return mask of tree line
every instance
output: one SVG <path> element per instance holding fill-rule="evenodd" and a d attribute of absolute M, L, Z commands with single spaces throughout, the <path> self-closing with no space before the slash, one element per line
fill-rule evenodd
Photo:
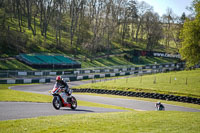
<path fill-rule="evenodd" d="M 170 49 L 170 42 L 174 43 L 178 49 L 181 41 L 179 37 L 186 17 L 184 12 L 181 17 L 173 13 L 172 9 L 168 8 L 166 12 L 163 16 L 159 16 L 158 13 L 154 12 L 153 7 L 143 1 L 139 2 L 136 0 L 0 0 L 1 21 L 0 22 L 2 31 L 6 30 L 9 31 L 11 26 L 5 22 L 16 20 L 17 24 L 17 32 L 23 33 L 24 26 L 30 30 L 33 36 L 41 35 L 45 40 L 48 36 L 49 30 L 54 31 L 55 45 L 56 48 L 62 48 L 67 46 L 70 52 L 76 55 L 81 52 L 88 56 L 92 57 L 96 55 L 97 52 L 103 51 L 109 55 L 114 47 L 114 42 L 125 48 L 134 48 L 134 44 L 144 44 L 144 49 L 150 51 L 159 45 L 163 45 L 165 49 Z M 67 42 L 63 39 L 68 40 Z"/>

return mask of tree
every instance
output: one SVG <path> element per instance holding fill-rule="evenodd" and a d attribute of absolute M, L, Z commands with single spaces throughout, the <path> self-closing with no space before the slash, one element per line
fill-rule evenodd
<path fill-rule="evenodd" d="M 185 12 L 183 12 L 182 16 L 180 18 L 180 23 L 183 24 L 184 24 L 184 22 L 186 18 Z"/>
<path fill-rule="evenodd" d="M 147 41 L 146 50 L 151 50 L 149 51 L 153 50 L 154 46 L 158 44 L 160 39 L 162 38 L 162 27 L 159 21 L 159 15 L 157 13 L 153 14 L 155 13 L 148 11 L 150 12 L 146 12 L 144 16 L 145 24 L 144 23 L 145 30 L 147 33 Z"/>
<path fill-rule="evenodd" d="M 163 18 L 164 22 L 163 22 L 165 25 L 165 44 L 167 49 L 169 49 L 170 45 L 170 42 L 172 39 L 173 38 L 171 32 L 173 22 L 174 24 L 173 12 L 171 8 L 167 8 L 166 12 L 167 13 L 163 15 Z"/>
<path fill-rule="evenodd" d="M 138 14 L 137 6 L 136 8 L 137 4 L 135 0 L 130 0 L 128 4 L 130 13 L 131 15 L 130 14 L 131 20 L 131 34 L 132 40 L 134 40 L 134 36 L 135 32 L 134 29 L 134 25 L 136 22 L 138 17 L 137 12 Z"/>
<path fill-rule="evenodd" d="M 143 21 L 144 17 L 144 14 L 149 11 L 152 11 L 153 9 L 151 6 L 143 1 L 140 3 L 136 5 L 138 6 L 136 6 L 138 11 L 137 24 L 136 36 L 135 39 L 136 37 L 136 42 L 138 42 L 138 36 L 142 26 L 144 19 Z M 142 35 L 143 37 L 143 34 Z"/>
<path fill-rule="evenodd" d="M 181 45 L 182 45 L 180 49 L 180 53 L 182 57 L 182 59 L 186 60 L 187 64 L 188 67 L 193 66 L 199 63 L 200 61 L 200 0 L 194 0 L 193 3 L 193 5 L 195 9 L 195 13 L 196 15 L 194 20 L 186 19 L 185 23 L 184 23 L 180 38 L 181 38 Z"/>

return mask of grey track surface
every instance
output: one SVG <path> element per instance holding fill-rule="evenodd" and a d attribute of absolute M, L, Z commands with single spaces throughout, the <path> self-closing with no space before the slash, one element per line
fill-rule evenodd
<path fill-rule="evenodd" d="M 114 112 L 118 112 L 118 111 L 122 112 L 122 110 L 120 110 L 104 108 L 90 107 L 78 106 L 76 110 L 72 110 L 69 108 L 62 108 L 59 110 L 55 110 L 52 105 L 51 103 L 40 103 L 22 102 L 0 102 L 0 120 L 11 120 L 16 119 L 29 118 L 43 116 L 51 116 L 68 114 L 72 114 L 89 113 L 97 113 Z"/>
<path fill-rule="evenodd" d="M 72 109 L 63 108 L 60 110 L 56 110 L 52 107 L 51 103 L 37 103 L 15 102 L 0 102 L 0 120 L 5 120 L 16 119 L 34 117 L 42 116 L 59 115 L 65 114 L 84 113 L 92 113 L 92 112 L 96 113 L 111 112 L 121 111 L 123 110 L 108 109 L 104 108 L 88 107 L 78 106 L 77 110 L 76 111 L 70 110 Z M 129 99 L 116 98 L 97 96 L 72 94 L 77 98 L 75 99 L 86 101 L 105 104 L 118 106 L 135 109 L 138 110 L 155 110 L 154 105 L 156 103 L 145 101 Z M 50 83 L 48 84 L 30 85 L 16 86 L 9 88 L 16 90 L 42 94 L 49 95 L 51 95 L 47 92 L 52 89 L 53 85 L 54 84 Z M 200 110 L 196 109 L 183 107 L 179 106 L 176 106 L 168 104 L 164 104 L 166 110 L 171 111 L 179 111 L 196 112 L 200 112 Z M 70 82 L 68 83 L 70 87 L 87 83 L 92 82 L 90 81 L 76 81 L 74 82 Z"/>

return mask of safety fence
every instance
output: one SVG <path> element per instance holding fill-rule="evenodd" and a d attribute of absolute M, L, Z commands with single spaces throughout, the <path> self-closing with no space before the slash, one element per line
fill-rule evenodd
<path fill-rule="evenodd" d="M 102 73 L 96 74 L 79 75 L 62 76 L 65 81 L 75 81 L 79 80 L 94 79 L 110 77 L 124 76 L 136 74 L 137 75 L 150 74 L 154 73 L 158 73 L 162 71 L 161 69 L 161 71 L 155 70 L 133 70 L 135 71 L 123 72 L 110 73 L 106 73 L 100 74 Z M 17 84 L 26 83 L 35 83 L 35 79 L 26 78 L 24 79 L 0 79 L 0 84 L 12 84 L 17 83 L 15 84 L 19 83 Z M 51 79 L 54 79 L 55 81 L 55 76 L 47 78 L 42 77 L 40 78 L 35 78 L 40 81 L 41 79 L 48 79 L 47 82 L 51 82 Z M 41 80 L 43 81 L 45 80 Z"/>
<path fill-rule="evenodd" d="M 172 64 L 167 64 L 149 65 L 139 67 L 131 66 L 123 66 L 110 68 L 104 67 L 105 68 L 100 68 L 94 69 L 96 68 L 86 69 L 77 69 L 65 71 L 29 71 L 14 71 L 10 70 L 0 71 L 0 77 L 3 78 L 25 77 L 30 76 L 48 76 L 65 75 L 80 75 L 84 74 L 101 73 L 111 73 L 122 72 L 126 72 L 142 70 L 146 70 L 150 69 L 160 71 L 164 71 L 179 70 L 183 70 L 185 66 L 185 64 L 183 63 L 170 63 Z"/>
<path fill-rule="evenodd" d="M 2 79 L 0 80 L 0 84 L 23 84 L 38 83 L 47 83 L 51 82 L 51 79 L 49 78 L 37 78 L 33 79 Z"/>

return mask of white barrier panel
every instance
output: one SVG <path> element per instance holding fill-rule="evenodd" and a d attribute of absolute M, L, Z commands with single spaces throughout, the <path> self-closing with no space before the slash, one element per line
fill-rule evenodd
<path fill-rule="evenodd" d="M 114 69 L 114 72 L 118 72 L 120 70 L 118 69 Z"/>
<path fill-rule="evenodd" d="M 74 71 L 74 74 L 80 74 L 80 71 Z"/>
<path fill-rule="evenodd" d="M 106 72 L 110 72 L 110 70 L 108 68 L 107 70 L 103 70 Z"/>
<path fill-rule="evenodd" d="M 139 70 L 143 69 L 141 68 L 143 67 L 139 67 Z"/>
<path fill-rule="evenodd" d="M 151 70 L 147 70 L 146 73 L 151 73 Z"/>
<path fill-rule="evenodd" d="M 105 76 L 105 74 L 100 74 L 100 78 L 104 78 Z"/>
<path fill-rule="evenodd" d="M 150 66 L 147 66 L 144 68 L 149 69 L 150 69 Z"/>
<path fill-rule="evenodd" d="M 35 72 L 36 77 L 37 76 L 41 76 L 43 72 Z"/>
<path fill-rule="evenodd" d="M 56 75 L 56 72 L 51 72 L 48 74 L 52 75 Z"/>
<path fill-rule="evenodd" d="M 143 74 L 143 71 L 140 71 L 137 73 L 142 74 Z"/>
<path fill-rule="evenodd" d="M 162 68 L 164 66 L 160 65 L 159 68 Z"/>
<path fill-rule="evenodd" d="M 62 79 L 66 82 L 69 82 L 70 81 L 69 78 L 64 78 Z"/>
<path fill-rule="evenodd" d="M 115 73 L 110 73 L 110 77 L 116 76 L 115 75 Z"/>
<path fill-rule="evenodd" d="M 134 74 L 134 71 L 132 71 L 131 70 L 130 75 Z"/>
<path fill-rule="evenodd" d="M 7 84 L 15 84 L 15 80 L 14 80 L 10 79 L 12 80 L 7 80 Z"/>
<path fill-rule="evenodd" d="M 77 80 L 79 80 L 83 79 L 83 76 L 79 76 L 78 75 Z"/>
<path fill-rule="evenodd" d="M 90 79 L 93 79 L 94 77 L 94 75 L 88 75 L 89 80 Z"/>
<path fill-rule="evenodd" d="M 45 83 L 45 79 L 41 79 L 40 78 L 39 83 Z"/>
<path fill-rule="evenodd" d="M 122 71 L 127 71 L 127 68 L 123 68 Z"/>
<path fill-rule="evenodd" d="M 100 73 L 100 70 L 94 70 L 95 73 Z"/>
<path fill-rule="evenodd" d="M 135 68 L 131 68 L 131 71 L 135 70 Z"/>
<path fill-rule="evenodd" d="M 169 65 L 165 65 L 165 67 L 169 67 Z"/>
<path fill-rule="evenodd" d="M 121 72 L 120 75 L 120 76 L 124 76 L 125 74 L 125 72 Z"/>
<path fill-rule="evenodd" d="M 90 73 L 90 70 L 85 70 L 84 73 L 86 74 Z"/>
<path fill-rule="evenodd" d="M 157 66 L 153 66 L 153 69 L 157 68 L 155 67 Z"/>
<path fill-rule="evenodd" d="M 21 76 L 26 76 L 27 74 L 27 72 L 18 72 L 18 75 Z"/>
<path fill-rule="evenodd" d="M 24 83 L 32 83 L 32 79 L 24 79 Z"/>
<path fill-rule="evenodd" d="M 172 67 L 176 66 L 174 65 L 176 64 L 171 64 Z"/>

